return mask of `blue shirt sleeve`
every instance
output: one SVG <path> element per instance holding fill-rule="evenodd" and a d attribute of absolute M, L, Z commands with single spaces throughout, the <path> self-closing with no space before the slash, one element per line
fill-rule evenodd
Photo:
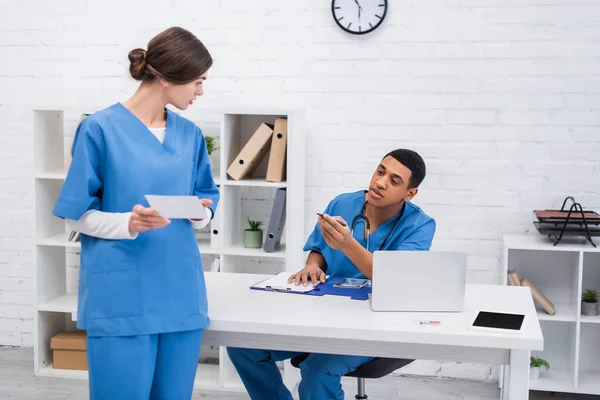
<path fill-rule="evenodd" d="M 64 183 L 57 199 L 53 212 L 56 217 L 78 220 L 87 210 L 101 210 L 101 196 L 103 185 L 103 175 L 105 148 L 104 141 L 100 127 L 89 117 L 81 121 L 77 129 L 71 150 L 72 160 Z"/>
<path fill-rule="evenodd" d="M 403 250 L 426 251 L 430 249 L 432 243 L 436 228 L 436 224 L 434 219 L 430 219 L 424 224 L 413 232 L 396 246 L 395 250 Z"/>
<path fill-rule="evenodd" d="M 220 197 L 220 193 L 213 178 L 209 156 L 205 138 L 201 131 L 199 129 L 200 136 L 199 151 L 199 155 L 196 169 L 194 187 L 194 195 L 200 198 L 204 198 L 212 200 L 213 204 L 209 206 L 212 212 L 212 216 L 214 217 Z"/>

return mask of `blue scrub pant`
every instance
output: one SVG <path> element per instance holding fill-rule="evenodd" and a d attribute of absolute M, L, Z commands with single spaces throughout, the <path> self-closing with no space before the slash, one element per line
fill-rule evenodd
<path fill-rule="evenodd" d="M 305 353 L 278 351 L 274 351 L 251 349 L 227 348 L 228 353 L 231 360 L 238 372 L 252 400 L 292 400 L 292 395 L 284 384 L 279 370 L 275 362 L 292 358 Z M 335 399 L 344 400 L 344 394 L 341 383 L 341 377 L 355 370 L 361 365 L 373 359 L 373 357 L 332 355 L 324 354 L 310 354 L 300 365 L 302 379 L 298 389 L 301 400 L 330 400 Z"/>
<path fill-rule="evenodd" d="M 114 337 L 87 337 L 87 353 L 89 369 L 90 400 L 151 399 L 162 400 L 175 399 L 179 400 L 191 399 L 200 351 L 203 330 L 188 331 L 149 335 Z"/>

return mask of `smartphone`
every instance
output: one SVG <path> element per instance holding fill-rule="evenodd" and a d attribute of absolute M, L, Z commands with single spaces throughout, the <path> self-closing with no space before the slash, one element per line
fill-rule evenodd
<path fill-rule="evenodd" d="M 355 278 L 345 278 L 340 282 L 336 284 L 334 284 L 334 287 L 342 288 L 359 289 L 365 286 L 369 283 L 369 279 Z"/>

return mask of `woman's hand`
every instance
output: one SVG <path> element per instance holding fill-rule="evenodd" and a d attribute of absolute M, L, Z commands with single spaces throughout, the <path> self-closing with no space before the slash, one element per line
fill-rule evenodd
<path fill-rule="evenodd" d="M 151 208 L 147 208 L 137 204 L 133 209 L 129 221 L 129 231 L 132 233 L 138 233 L 150 230 L 162 228 L 170 223 L 170 220 L 159 215 L 157 211 Z"/>
<path fill-rule="evenodd" d="M 203 198 L 204 199 L 200 199 L 201 204 L 205 207 L 206 207 L 210 206 L 213 202 L 213 201 L 209 199 Z M 192 221 L 200 221 L 203 219 L 189 219 Z"/>

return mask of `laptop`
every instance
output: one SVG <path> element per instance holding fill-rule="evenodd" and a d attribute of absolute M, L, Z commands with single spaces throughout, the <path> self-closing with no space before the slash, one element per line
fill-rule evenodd
<path fill-rule="evenodd" d="M 414 312 L 462 312 L 464 308 L 464 303 L 466 279 L 466 254 L 461 252 L 435 251 L 375 251 L 373 255 L 373 264 L 371 305 L 372 311 Z"/>

